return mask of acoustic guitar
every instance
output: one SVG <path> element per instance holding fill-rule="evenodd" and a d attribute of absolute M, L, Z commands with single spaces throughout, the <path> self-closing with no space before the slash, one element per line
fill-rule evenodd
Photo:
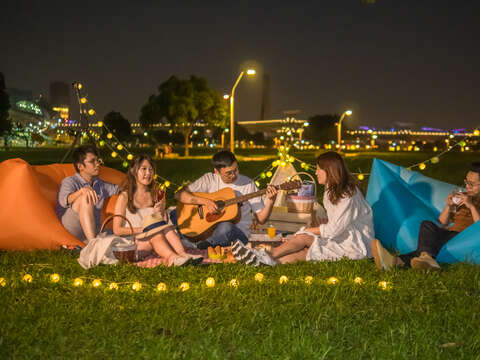
<path fill-rule="evenodd" d="M 260 190 L 252 193 L 237 197 L 232 188 L 227 187 L 213 193 L 208 193 L 194 192 L 193 195 L 214 200 L 220 212 L 216 213 L 209 213 L 205 205 L 197 205 L 185 204 L 178 202 L 177 207 L 178 225 L 181 233 L 192 241 L 195 242 L 208 238 L 211 234 L 219 222 L 229 222 L 236 223 L 240 221 L 241 213 L 239 210 L 239 204 L 253 198 L 258 197 L 266 193 L 267 189 Z M 290 190 L 300 188 L 302 184 L 300 180 L 296 180 L 283 183 L 284 184 L 274 186 L 278 190 Z"/>

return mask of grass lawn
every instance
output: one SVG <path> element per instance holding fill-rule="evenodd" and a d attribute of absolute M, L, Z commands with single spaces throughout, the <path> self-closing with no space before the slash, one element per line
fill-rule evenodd
<path fill-rule="evenodd" d="M 480 309 L 480 267 L 466 264 L 447 266 L 440 272 L 427 274 L 398 269 L 387 273 L 378 272 L 371 260 L 310 263 L 277 266 L 273 268 L 252 268 L 237 264 L 214 265 L 199 267 L 142 269 L 133 265 L 101 266 L 84 271 L 70 253 L 41 251 L 37 252 L 0 252 L 0 302 L 3 306 L 0 316 L 0 358 L 102 358 L 283 359 L 438 359 L 480 359 L 480 333 L 478 329 Z M 444 181 L 460 184 L 469 165 L 478 155 L 453 153 L 443 156 L 439 164 L 428 166 L 424 174 Z M 172 181 L 192 180 L 210 169 L 209 159 L 180 159 L 158 161 L 158 172 Z M 412 154 L 370 153 L 346 158 L 351 171 L 369 172 L 373 155 L 407 167 L 434 155 L 418 153 Z M 241 171 L 252 178 L 270 164 L 272 160 L 240 162 Z M 24 153 L 24 158 L 31 163 L 49 163 L 60 159 L 59 153 L 51 150 L 47 159 L 36 153 Z M 309 162 L 314 162 L 314 153 L 300 153 L 298 157 Z M 211 276 L 216 280 L 216 287 L 207 288 L 204 281 Z M 80 276 L 85 282 L 83 286 L 73 287 L 73 280 Z M 160 281 L 166 284 L 167 292 L 160 292 L 155 289 Z M 182 292 L 178 287 L 183 282 L 189 282 L 190 290 Z M 49 276 L 54 273 L 61 275 L 58 283 L 51 282 Z M 90 283 L 97 278 L 102 279 L 102 285 L 96 289 Z M 263 273 L 264 281 L 260 283 L 253 279 L 257 272 Z M 134 281 L 143 284 L 140 291 L 131 290 Z M 0 153 L 1 159 L 15 157 L 19 154 Z M 30 284 L 21 279 L 26 274 L 32 275 L 33 280 Z M 339 281 L 334 285 L 328 284 L 327 280 L 334 275 Z M 119 290 L 109 290 L 110 282 L 118 283 Z M 284 274 L 289 281 L 281 285 L 278 278 Z M 313 276 L 312 284 L 305 284 L 305 276 Z M 230 287 L 229 282 L 235 278 L 239 287 Z M 109 166 L 120 167 L 120 162 L 107 162 Z M 379 286 L 380 281 L 387 281 L 387 290 Z M 363 284 L 354 283 L 356 277 L 362 277 Z"/>

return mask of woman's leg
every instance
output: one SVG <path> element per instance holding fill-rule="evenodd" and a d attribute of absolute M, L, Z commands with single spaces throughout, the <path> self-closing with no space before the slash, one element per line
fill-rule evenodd
<path fill-rule="evenodd" d="M 305 234 L 301 234 L 293 236 L 293 238 L 283 243 L 279 246 L 271 249 L 269 253 L 274 259 L 278 259 L 283 257 L 286 255 L 296 253 L 301 251 L 306 248 L 308 249 L 312 244 L 314 240 L 313 236 Z"/>
<path fill-rule="evenodd" d="M 170 245 L 163 233 L 159 233 L 155 235 L 150 239 L 151 245 L 156 254 L 158 254 L 165 262 L 166 266 L 171 266 L 177 254 L 174 250 Z"/>
<path fill-rule="evenodd" d="M 306 261 L 306 257 L 308 252 L 308 248 L 305 248 L 301 250 L 300 251 L 283 256 L 277 259 L 281 264 L 292 263 L 294 263 L 300 261 Z"/>
<path fill-rule="evenodd" d="M 185 249 L 183 245 L 179 236 L 173 227 L 168 228 L 162 233 L 164 233 L 167 241 L 170 246 L 176 253 L 180 255 L 184 255 L 186 254 Z"/>

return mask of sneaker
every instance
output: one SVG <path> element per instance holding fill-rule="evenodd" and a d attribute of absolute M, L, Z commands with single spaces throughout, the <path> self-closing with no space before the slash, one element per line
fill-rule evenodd
<path fill-rule="evenodd" d="M 253 249 L 248 248 L 239 240 L 237 240 L 232 247 L 232 251 L 233 255 L 237 261 L 243 263 L 247 265 L 257 266 L 260 265 L 259 259 L 258 259 L 256 255 L 252 250 Z"/>
<path fill-rule="evenodd" d="M 393 255 L 383 247 L 378 239 L 374 239 L 372 242 L 371 247 L 372 252 L 376 266 L 380 270 L 389 270 L 398 265 L 399 264 L 398 257 Z"/>
<path fill-rule="evenodd" d="M 269 266 L 273 266 L 277 265 L 277 261 L 264 249 L 266 248 L 262 248 L 258 250 L 254 249 L 251 250 L 254 251 L 261 264 L 267 265 Z"/>
<path fill-rule="evenodd" d="M 436 260 L 429 255 L 424 254 L 418 257 L 415 257 L 411 260 L 410 264 L 413 269 L 420 270 L 431 270 L 436 271 L 440 270 L 440 267 Z"/>

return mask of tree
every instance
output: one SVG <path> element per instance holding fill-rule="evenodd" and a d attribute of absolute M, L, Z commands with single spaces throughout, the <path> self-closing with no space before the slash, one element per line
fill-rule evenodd
<path fill-rule="evenodd" d="M 12 130 L 12 125 L 9 119 L 9 114 L 8 110 L 10 109 L 10 104 L 9 97 L 5 90 L 6 86 L 5 85 L 5 81 L 3 73 L 0 72 L 0 136 L 5 135 L 4 141 L 4 145 L 7 146 L 8 142 L 8 133 Z"/>
<path fill-rule="evenodd" d="M 323 143 L 327 143 L 332 140 L 336 140 L 337 136 L 337 128 L 334 124 L 339 121 L 339 114 L 324 114 L 322 115 L 314 115 L 308 119 L 309 125 L 304 131 L 303 138 L 313 141 Z M 344 126 L 344 122 L 342 122 L 342 126 Z"/>
<path fill-rule="evenodd" d="M 166 121 L 170 124 L 174 131 L 182 134 L 184 138 L 185 148 L 185 156 L 189 156 L 189 149 L 190 137 L 196 125 L 202 123 L 211 126 L 216 126 L 225 127 L 227 120 L 228 108 L 225 102 L 219 93 L 209 88 L 206 79 L 198 77 L 192 76 L 187 80 L 182 80 L 174 76 L 172 76 L 158 87 L 159 94 L 150 96 L 147 102 L 141 109 L 140 122 L 142 127 L 147 130 L 151 130 L 154 125 Z"/>
<path fill-rule="evenodd" d="M 119 141 L 126 141 L 130 139 L 132 133 L 131 129 L 131 125 L 129 121 L 125 118 L 118 112 L 112 111 L 105 115 L 104 120 L 104 125 L 117 137 Z"/>

